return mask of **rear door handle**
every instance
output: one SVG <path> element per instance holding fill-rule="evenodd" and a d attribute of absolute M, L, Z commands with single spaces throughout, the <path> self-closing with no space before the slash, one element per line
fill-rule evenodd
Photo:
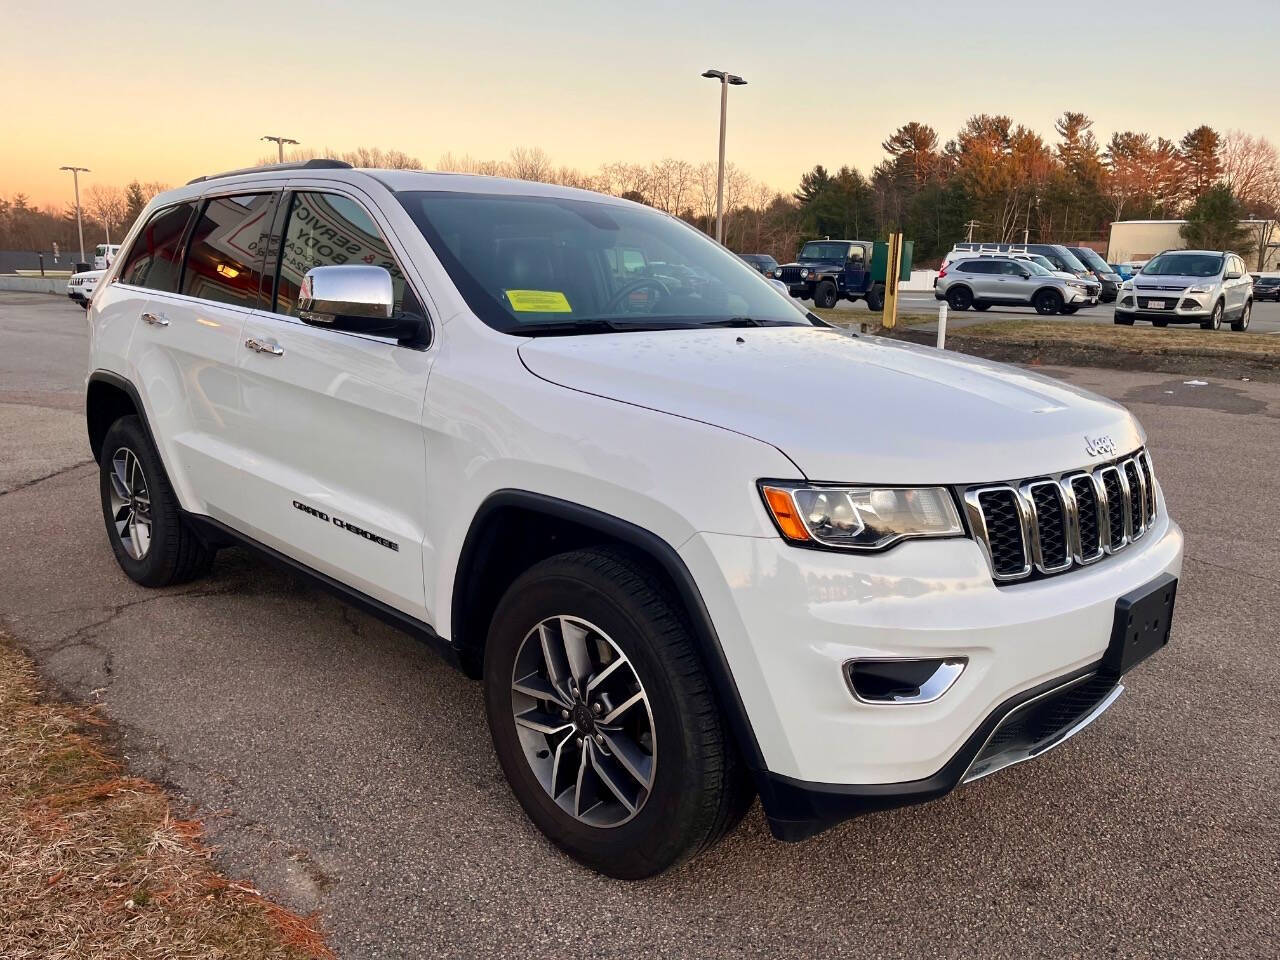
<path fill-rule="evenodd" d="M 273 356 L 282 356 L 284 353 L 284 348 L 274 341 L 266 341 L 255 338 L 248 338 L 245 342 L 245 347 L 258 353 L 267 354 Z"/>
<path fill-rule="evenodd" d="M 142 320 L 151 325 L 165 327 L 169 325 L 170 321 L 166 318 L 150 312 L 144 312 L 141 316 Z"/>

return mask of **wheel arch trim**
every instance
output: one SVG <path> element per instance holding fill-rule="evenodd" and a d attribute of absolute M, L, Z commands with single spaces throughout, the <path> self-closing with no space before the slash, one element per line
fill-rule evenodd
<path fill-rule="evenodd" d="M 461 652 L 469 633 L 467 591 L 474 571 L 480 569 L 481 544 L 488 519 L 496 511 L 513 507 L 580 525 L 633 548 L 659 567 L 672 583 L 692 627 L 693 638 L 732 737 L 743 760 L 758 782 L 766 770 L 764 758 L 708 609 L 693 576 L 675 548 L 659 535 L 627 520 L 590 507 L 531 491 L 507 488 L 492 492 L 478 507 L 471 521 L 458 557 L 452 589 L 450 628 L 451 643 Z"/>

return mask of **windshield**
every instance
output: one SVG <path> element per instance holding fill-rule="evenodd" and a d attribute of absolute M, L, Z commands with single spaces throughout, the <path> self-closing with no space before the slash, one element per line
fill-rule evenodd
<path fill-rule="evenodd" d="M 756 271 L 688 224 L 648 208 L 610 202 L 551 197 L 416 191 L 397 196 L 432 247 L 472 311 L 492 328 L 515 334 L 566 333 L 724 325 L 808 324 L 807 318 Z"/>
<path fill-rule="evenodd" d="M 800 252 L 798 260 L 844 261 L 849 246 L 843 243 L 833 242 L 810 242 L 805 244 Z"/>
<path fill-rule="evenodd" d="M 1108 264 L 1101 257 L 1098 253 L 1089 248 L 1077 248 L 1070 251 L 1088 267 L 1095 271 L 1105 273 L 1109 273 L 1113 272 Z"/>
<path fill-rule="evenodd" d="M 1221 273 L 1224 257 L 1219 254 L 1191 253 L 1166 253 L 1155 257 L 1142 268 L 1141 274 L 1145 276 L 1171 276 L 1212 277 Z"/>
<path fill-rule="evenodd" d="M 1047 272 L 1052 272 L 1054 268 L 1052 263 L 1046 258 L 1038 254 L 1036 255 L 1029 255 L 1024 259 L 1042 268 Z"/>

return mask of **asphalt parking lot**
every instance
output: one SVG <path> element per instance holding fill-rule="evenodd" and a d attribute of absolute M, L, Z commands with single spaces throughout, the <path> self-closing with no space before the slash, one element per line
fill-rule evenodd
<path fill-rule="evenodd" d="M 649 882 L 630 885 L 598 877 L 562 857 L 525 819 L 502 778 L 485 729 L 480 690 L 414 641 L 236 550 L 223 551 L 209 579 L 171 590 L 146 591 L 124 578 L 107 545 L 80 409 L 87 348 L 83 310 L 56 298 L 0 293 L 0 529 L 4 530 L 0 623 L 34 655 L 49 683 L 66 696 L 101 703 L 134 770 L 168 785 L 207 823 L 222 869 L 298 909 L 318 912 L 338 954 L 350 958 L 431 956 L 614 957 L 1072 956 L 1269 957 L 1280 955 L 1280 656 L 1280 385 L 1095 369 L 1046 371 L 1122 401 L 1142 419 L 1171 510 L 1187 533 L 1187 555 L 1171 646 L 1130 675 L 1125 694 L 1101 721 L 1056 751 L 973 784 L 933 804 L 860 818 L 799 846 L 774 843 L 757 808 L 724 843 L 683 869 Z"/>
<path fill-rule="evenodd" d="M 948 328 L 988 322 L 1003 319 L 1043 319 L 1031 307 L 1001 307 L 995 306 L 986 311 L 948 311 Z M 1280 335 L 1280 302 L 1269 301 L 1254 304 L 1250 328 L 1255 333 Z M 900 295 L 899 314 L 937 314 L 939 303 L 930 291 L 905 291 Z M 1063 321 L 1088 322 L 1113 325 L 1114 304 L 1099 304 L 1093 307 L 1084 308 L 1068 318 L 1062 317 Z M 841 301 L 836 309 L 869 313 L 864 302 Z M 1173 329 L 1198 329 L 1193 325 L 1175 325 Z M 1230 329 L 1225 323 L 1223 330 Z M 1204 331 L 1208 336 L 1212 331 Z"/>

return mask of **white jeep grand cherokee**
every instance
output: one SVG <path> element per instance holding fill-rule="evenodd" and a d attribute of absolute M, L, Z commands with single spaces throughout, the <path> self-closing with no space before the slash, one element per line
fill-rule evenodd
<path fill-rule="evenodd" d="M 482 683 L 498 761 L 530 819 L 574 858 L 619 878 L 650 876 L 705 848 L 733 827 L 757 793 L 776 837 L 798 841 L 856 814 L 925 800 L 1061 743 L 1113 703 L 1126 670 L 1167 641 L 1183 537 L 1167 513 L 1139 425 L 1122 407 L 1057 381 L 964 356 L 841 332 L 798 310 L 746 264 L 681 221 L 635 203 L 556 186 L 459 175 L 353 170 L 329 160 L 207 177 L 154 199 L 92 300 L 87 419 L 110 544 L 127 575 L 150 587 L 206 574 L 218 547 L 245 544 L 428 641 Z"/>

